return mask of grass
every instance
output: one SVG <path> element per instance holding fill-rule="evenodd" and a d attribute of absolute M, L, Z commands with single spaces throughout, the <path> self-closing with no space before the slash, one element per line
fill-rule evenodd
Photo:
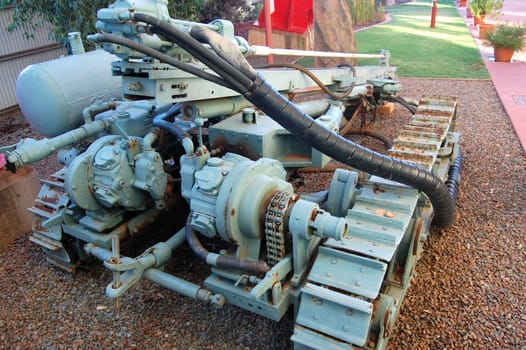
<path fill-rule="evenodd" d="M 392 20 L 387 23 L 366 29 L 355 33 L 359 53 L 372 53 L 381 48 L 390 50 L 391 56 L 390 64 L 398 67 L 398 76 L 407 77 L 470 78 L 475 79 L 488 79 L 489 75 L 474 41 L 463 20 L 458 13 L 452 0 L 443 0 L 439 1 L 435 28 L 430 28 L 431 10 L 431 0 L 416 0 L 408 4 L 389 7 L 385 10 L 391 12 Z M 359 64 L 371 64 L 371 60 L 359 60 Z"/>

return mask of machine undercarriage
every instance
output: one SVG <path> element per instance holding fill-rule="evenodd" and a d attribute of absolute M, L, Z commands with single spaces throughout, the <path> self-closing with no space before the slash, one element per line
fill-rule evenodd
<path fill-rule="evenodd" d="M 291 309 L 295 322 L 291 338 L 295 348 L 385 349 L 431 224 L 446 228 L 452 224 L 461 166 L 459 135 L 455 132 L 456 98 L 426 95 L 416 104 L 397 96 L 401 88 L 385 51 L 370 56 L 380 58 L 379 66 L 306 69 L 292 65 L 254 69 L 243 57 L 259 51 L 234 35 L 231 23 L 222 20 L 206 25 L 170 19 L 162 1 L 118 1 L 98 13 L 98 33 L 89 37 L 106 49 L 26 68 L 19 78 L 17 93 L 23 112 L 35 128 L 50 138 L 40 140 L 24 139 L 16 145 L 3 147 L 10 171 L 37 162 L 59 149 L 58 159 L 65 167 L 45 180 L 31 210 L 35 219 L 30 240 L 41 246 L 51 263 L 71 272 L 99 261 L 113 273 L 113 280 L 106 288 L 107 296 L 118 299 L 131 287 L 144 278 L 187 296 L 218 307 L 229 303 L 277 321 Z M 337 169 L 327 190 L 310 194 L 296 192 L 290 177 L 298 168 L 326 166 L 332 159 L 354 169 Z M 210 269 L 210 274 L 200 286 L 167 273 L 163 268 L 185 243 Z M 387 101 L 399 102 L 414 114 L 393 141 L 372 128 L 377 108 Z M 386 155 L 364 148 L 341 135 L 351 132 L 376 137 L 388 148 Z M 138 255 L 127 248 L 126 242 L 139 236 L 154 243 Z M 84 86 L 72 89 L 63 73 L 69 69 L 88 80 Z M 202 242 L 217 239 L 225 243 L 225 249 L 211 251 Z M 319 88 L 322 92 L 297 104 L 290 99 Z M 112 74 L 101 82 L 103 64 Z"/>

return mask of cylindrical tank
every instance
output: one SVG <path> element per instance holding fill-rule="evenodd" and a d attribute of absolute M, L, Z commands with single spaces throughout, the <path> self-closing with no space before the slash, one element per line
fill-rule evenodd
<path fill-rule="evenodd" d="M 69 56 L 50 61 L 27 66 L 19 75 L 16 85 L 16 95 L 22 112 L 34 129 L 49 137 L 56 136 L 82 125 L 82 110 L 88 106 L 97 98 L 105 100 L 112 98 L 121 99 L 121 77 L 113 77 L 111 71 L 111 62 L 118 60 L 117 57 L 102 50 L 96 50 L 85 54 Z"/>

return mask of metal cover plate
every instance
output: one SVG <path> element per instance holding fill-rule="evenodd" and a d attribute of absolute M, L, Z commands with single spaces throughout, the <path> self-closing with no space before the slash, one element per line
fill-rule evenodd
<path fill-rule="evenodd" d="M 338 241 L 331 239 L 327 240 L 324 245 L 351 252 L 355 252 L 385 261 L 390 261 L 399 245 L 393 245 L 359 237 L 351 236 L 348 235 L 345 239 Z"/>
<path fill-rule="evenodd" d="M 294 328 L 294 332 L 291 339 L 294 343 L 294 350 L 310 350 L 314 349 L 319 350 L 347 350 L 351 349 L 348 343 L 341 342 L 333 338 L 319 333 L 313 330 L 297 325 Z"/>
<path fill-rule="evenodd" d="M 313 282 L 330 286 L 357 295 L 364 296 L 368 298 L 373 299 L 377 297 L 386 271 L 387 265 L 382 262 L 351 254 L 323 246 L 319 248 L 318 255 L 312 268 L 309 274 L 308 279 Z"/>
<path fill-rule="evenodd" d="M 302 295 L 298 313 L 296 320 L 297 324 L 316 330 L 322 333 L 360 346 L 364 345 L 367 339 L 373 308 L 373 304 L 331 290 L 308 283 L 302 289 Z"/>

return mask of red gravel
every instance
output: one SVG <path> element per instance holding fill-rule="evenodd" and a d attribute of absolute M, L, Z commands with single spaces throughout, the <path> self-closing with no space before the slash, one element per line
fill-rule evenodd
<path fill-rule="evenodd" d="M 389 349 L 526 349 L 526 157 L 490 81 L 402 79 L 405 90 L 404 96 L 418 98 L 423 94 L 457 95 L 459 102 L 458 130 L 462 133 L 464 159 L 456 222 L 450 229 L 434 233 L 426 243 L 424 255 L 417 267 L 416 276 L 404 302 Z M 112 276 L 103 269 L 69 275 L 49 265 L 40 250 L 25 239 L 20 239 L 6 252 L 0 254 L 0 349 L 122 349 L 284 349 L 290 347 L 291 319 L 286 318 L 278 324 L 232 306 L 217 310 L 144 281 L 129 290 L 122 300 L 122 309 L 114 311 L 111 300 L 104 296 L 104 288 Z M 196 271 L 202 271 L 202 265 L 186 250 L 176 255 L 171 267 L 179 277 L 197 280 Z M 398 106 L 394 115 L 385 117 L 376 124 L 387 132 L 394 132 L 400 120 L 407 120 L 408 113 Z M 30 131 L 26 128 L 10 134 L 2 132 L 0 145 L 13 143 Z M 328 174 L 308 175 L 305 180 L 310 187 L 322 187 L 316 183 L 327 181 Z M 36 169 L 40 176 L 50 171 L 54 165 L 43 163 Z"/>

